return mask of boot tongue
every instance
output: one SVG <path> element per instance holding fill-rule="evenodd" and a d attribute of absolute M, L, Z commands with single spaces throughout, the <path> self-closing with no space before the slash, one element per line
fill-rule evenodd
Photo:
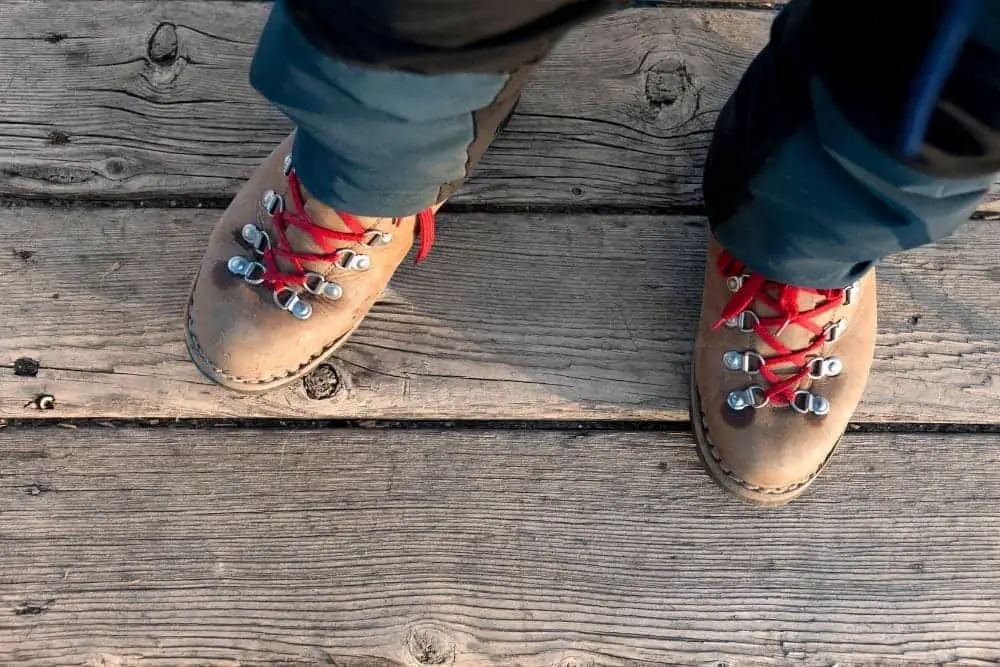
<path fill-rule="evenodd" d="M 330 240 L 325 247 L 319 243 L 306 231 L 294 225 L 288 225 L 285 233 L 292 250 L 296 252 L 314 254 L 330 254 L 341 248 L 352 246 L 354 243 L 348 240 Z M 303 190 L 303 196 L 305 200 L 305 213 L 316 226 L 343 233 L 353 233 L 345 221 L 331 208 L 312 198 Z M 306 270 L 324 274 L 330 270 L 332 261 L 305 261 L 301 263 Z M 292 272 L 297 270 L 290 260 L 278 257 L 277 262 L 281 271 Z M 377 226 L 379 219 L 359 219 L 366 228 Z"/>
<path fill-rule="evenodd" d="M 769 326 L 768 330 L 782 343 L 792 350 L 798 350 L 808 347 L 815 340 L 815 334 L 800 325 L 793 323 L 788 323 L 782 331 L 778 326 Z M 817 307 L 825 301 L 825 297 L 810 291 L 802 290 L 797 290 L 796 301 L 799 313 L 805 312 Z M 760 318 L 778 318 L 787 316 L 758 298 L 751 306 Z M 757 350 L 766 356 L 777 354 L 763 339 L 757 337 Z M 767 293 L 777 301 L 780 297 L 780 288 L 772 285 L 766 288 Z M 817 325 L 823 326 L 830 317 L 830 312 L 812 319 Z"/>

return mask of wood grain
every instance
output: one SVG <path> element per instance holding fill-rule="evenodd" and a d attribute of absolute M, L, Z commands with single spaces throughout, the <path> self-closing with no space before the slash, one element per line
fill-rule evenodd
<path fill-rule="evenodd" d="M 0 196 L 124 199 L 231 196 L 263 158 L 289 132 L 289 123 L 248 85 L 247 73 L 258 33 L 270 9 L 267 3 L 179 0 L 3 0 L 0 29 L 0 133 Z M 697 205 L 701 165 L 715 114 L 755 51 L 763 44 L 773 12 L 688 9 L 643 9 L 620 13 L 573 32 L 545 63 L 526 92 L 519 113 L 457 201 L 515 205 L 525 203 L 652 205 Z M 154 45 L 176 41 L 176 53 Z"/>
<path fill-rule="evenodd" d="M 1000 441 L 997 435 L 853 435 L 808 495 L 782 510 L 760 510 L 727 499 L 699 468 L 689 434 L 652 433 L 331 430 L 9 429 L 0 432 L 0 534 L 0 663 L 36 667 L 103 666 L 428 665 L 549 667 L 674 664 L 928 664 L 985 665 L 1000 662 Z"/>
<path fill-rule="evenodd" d="M 301 385 L 259 398 L 229 395 L 209 384 L 188 361 L 183 343 L 182 313 L 189 285 L 218 212 L 202 210 L 64 209 L 26 208 L 0 211 L 0 326 L 0 417 L 282 417 L 606 419 L 686 420 L 689 357 L 703 274 L 704 222 L 693 217 L 443 214 L 436 251 L 418 270 L 406 263 L 386 297 L 334 362 L 342 389 L 329 400 L 311 400 Z M 976 221 L 948 241 L 889 259 L 880 276 L 881 320 L 874 376 L 856 419 L 864 421 L 997 422 L 1000 389 L 1000 279 L 998 222 Z M 27 357 L 42 364 L 36 377 L 19 377 L 10 372 L 17 359 Z M 56 397 L 55 411 L 38 411 L 32 399 L 45 392 Z"/>
<path fill-rule="evenodd" d="M 0 48 L 0 86 L 0 196 L 35 198 L 74 197 L 105 199 L 222 198 L 231 197 L 254 168 L 289 131 L 289 122 L 248 86 L 247 73 L 258 35 L 269 10 L 268 3 L 179 0 L 2 0 Z M 716 9 L 658 7 L 621 12 L 573 31 L 542 66 L 527 89 L 516 117 L 454 201 L 470 204 L 538 204 L 688 207 L 700 205 L 701 168 L 715 116 L 752 57 L 764 45 L 774 12 L 729 10 L 722 1 Z M 1000 211 L 995 195 L 983 208 Z"/>

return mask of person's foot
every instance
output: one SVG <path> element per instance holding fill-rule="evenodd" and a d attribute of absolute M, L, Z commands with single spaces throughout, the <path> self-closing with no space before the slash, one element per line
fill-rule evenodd
<path fill-rule="evenodd" d="M 213 232 L 189 298 L 186 317 L 186 339 L 191 358 L 204 375 L 224 387 L 239 392 L 256 393 L 278 388 L 307 374 L 339 348 L 362 321 L 410 249 L 418 233 L 422 239 L 418 260 L 425 257 L 433 240 L 434 220 L 432 208 L 407 218 L 368 218 L 339 213 L 310 197 L 301 184 L 289 156 L 292 144 L 291 136 L 268 157 L 234 199 Z"/>
<path fill-rule="evenodd" d="M 701 317 L 693 363 L 691 416 L 700 457 L 709 473 L 725 489 L 742 498 L 761 505 L 782 505 L 801 494 L 827 463 L 835 449 L 863 393 L 872 362 L 876 329 L 875 272 L 871 272 L 850 288 L 835 290 L 812 290 L 775 283 L 745 270 L 744 266 L 712 240 L 710 246 Z"/>

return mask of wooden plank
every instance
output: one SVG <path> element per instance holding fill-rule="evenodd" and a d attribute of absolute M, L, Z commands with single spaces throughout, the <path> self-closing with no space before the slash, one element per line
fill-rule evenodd
<path fill-rule="evenodd" d="M 248 86 L 247 73 L 257 36 L 269 10 L 268 3 L 116 0 L 3 0 L 0 39 L 0 89 L 0 195 L 20 197 L 75 197 L 118 199 L 231 196 L 261 160 L 289 131 L 289 123 Z M 620 13 L 573 32 L 542 67 L 526 93 L 519 114 L 457 201 L 512 204 L 553 202 L 566 204 L 693 205 L 699 201 L 700 169 L 713 118 L 748 61 L 764 41 L 773 12 L 688 9 L 645 9 Z M 150 43 L 177 42 L 177 57 L 153 59 Z"/>
<path fill-rule="evenodd" d="M 0 536 L 0 663 L 36 667 L 65 666 L 436 665 L 571 666 L 681 664 L 997 664 L 1000 654 L 1000 435 L 850 435 L 829 469 L 806 497 L 781 510 L 754 509 L 725 497 L 700 470 L 689 434 L 439 431 L 93 429 L 8 429 L 0 434 Z"/>
<path fill-rule="evenodd" d="M 698 217 L 443 214 L 439 243 L 430 260 L 416 270 L 406 263 L 387 296 L 334 363 L 343 390 L 326 400 L 311 400 L 301 385 L 259 398 L 230 395 L 214 388 L 188 362 L 182 336 L 182 314 L 189 284 L 217 212 L 200 210 L 26 209 L 0 210 L 0 291 L 7 295 L 0 307 L 0 401 L 0 416 L 41 417 L 256 417 L 686 419 L 689 356 L 703 277 L 705 228 Z M 998 222 L 976 221 L 942 244 L 891 258 L 882 271 L 880 336 L 873 379 L 857 420 L 997 423 L 1000 383 L 1000 273 L 986 258 L 1000 256 Z M 38 377 L 18 377 L 8 370 L 22 356 L 40 361 Z M 54 412 L 36 410 L 31 400 L 44 392 L 57 398 Z"/>
<path fill-rule="evenodd" d="M 0 197 L 125 199 L 231 197 L 260 161 L 289 131 L 289 123 L 250 88 L 246 76 L 258 33 L 270 8 L 267 3 L 181 0 L 2 0 L 4 21 L 0 23 L 0 71 L 10 72 L 0 89 Z M 516 117 L 455 201 L 467 203 L 662 206 L 700 206 L 701 167 L 716 114 L 754 54 L 765 44 L 773 12 L 680 8 L 646 9 L 618 13 L 572 32 L 543 65 L 528 88 Z M 165 59 L 150 44 L 175 44 L 177 54 Z M 995 196 L 984 208 L 1000 211 Z"/>
<path fill-rule="evenodd" d="M 113 199 L 230 197 L 289 128 L 288 122 L 253 91 L 245 80 L 257 35 L 268 13 L 268 3 L 118 0 L 2 0 L 4 21 L 0 23 L 0 71 L 10 72 L 0 90 L 0 196 L 37 198 L 70 197 Z M 622 12 L 572 32 L 539 70 L 526 92 L 518 114 L 455 201 L 467 203 L 656 206 L 700 206 L 700 172 L 715 116 L 752 57 L 765 42 L 773 11 L 660 8 Z M 149 44 L 172 43 L 178 44 L 176 58 L 163 59 Z M 985 209 L 1000 210 L 995 196 Z"/>

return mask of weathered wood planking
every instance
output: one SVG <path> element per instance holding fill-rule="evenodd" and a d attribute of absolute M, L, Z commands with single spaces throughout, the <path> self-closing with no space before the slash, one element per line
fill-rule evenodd
<path fill-rule="evenodd" d="M 290 127 L 286 120 L 251 89 L 245 78 L 258 33 L 270 8 L 266 3 L 120 0 L 2 0 L 0 48 L 0 88 L 0 196 L 123 199 L 231 196 Z M 574 31 L 540 69 L 525 94 L 520 111 L 456 201 L 515 205 L 535 203 L 682 206 L 700 205 L 700 171 L 715 115 L 754 54 L 765 42 L 773 12 L 662 8 L 625 11 Z"/>
<path fill-rule="evenodd" d="M 702 473 L 688 435 L 657 433 L 180 429 L 0 430 L 0 563 L 0 664 L 39 666 L 377 665 L 535 666 L 689 664 L 997 664 L 1000 650 L 1000 435 L 849 435 L 836 459 L 806 497 L 781 510 L 761 510 L 729 500 Z"/>
<path fill-rule="evenodd" d="M 229 197 L 289 129 L 289 123 L 250 88 L 246 76 L 258 33 L 270 8 L 267 3 L 115 0 L 32 0 L 0 3 L 4 18 L 0 27 L 0 149 L 0 195 L 35 197 L 145 198 L 154 197 Z M 457 201 L 488 203 L 563 203 L 697 205 L 701 163 L 714 116 L 750 58 L 764 41 L 773 12 L 684 9 L 645 9 L 621 13 L 573 32 L 545 64 L 526 93 L 518 115 Z M 170 44 L 176 39 L 176 57 L 155 62 L 148 52 L 151 42 Z"/>
<path fill-rule="evenodd" d="M 0 211 L 0 337 L 0 416 L 255 417 L 686 419 L 689 354 L 700 297 L 705 230 L 701 219 L 641 216 L 442 215 L 440 240 L 430 260 L 416 270 L 406 263 L 389 294 L 335 361 L 344 389 L 329 400 L 309 400 L 301 385 L 260 398 L 234 396 L 212 387 L 188 361 L 183 343 L 182 314 L 189 284 L 217 212 L 200 210 L 64 209 L 24 208 Z M 882 270 L 880 335 L 874 377 L 857 419 L 927 422 L 997 422 L 1000 376 L 1000 267 L 984 258 L 1000 257 L 997 222 L 977 221 L 939 245 L 892 258 Z M 39 360 L 42 368 L 37 377 L 16 377 L 10 368 L 21 356 Z M 56 396 L 55 411 L 38 411 L 30 402 L 42 392 Z"/>

